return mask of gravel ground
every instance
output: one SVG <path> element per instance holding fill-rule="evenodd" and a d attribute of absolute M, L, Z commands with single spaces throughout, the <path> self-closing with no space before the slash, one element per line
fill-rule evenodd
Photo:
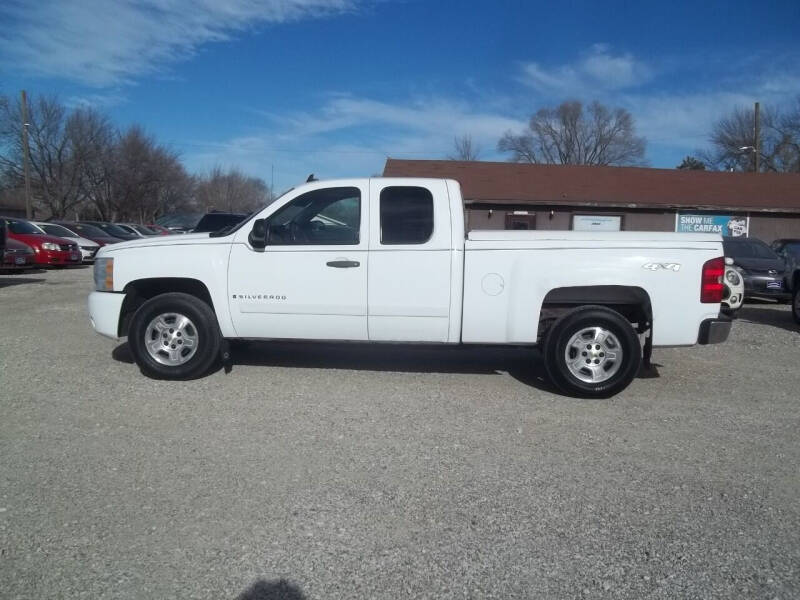
<path fill-rule="evenodd" d="M 92 271 L 81 269 L 0 278 L 0 598 L 238 598 L 246 600 L 340 598 L 795 598 L 800 596 L 800 447 L 797 443 L 800 335 L 786 306 L 748 305 L 742 310 L 728 342 L 721 346 L 655 350 L 656 368 L 612 400 L 582 401 L 553 394 L 529 354 L 520 350 L 444 349 L 322 344 L 254 344 L 236 348 L 234 370 L 184 384 L 145 379 L 131 362 L 127 347 L 93 334 L 84 309 Z"/>

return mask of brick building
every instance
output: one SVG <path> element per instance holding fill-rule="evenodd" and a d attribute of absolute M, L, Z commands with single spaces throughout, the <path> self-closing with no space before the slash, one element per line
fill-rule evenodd
<path fill-rule="evenodd" d="M 384 176 L 452 178 L 460 182 L 465 203 L 468 229 L 613 230 L 664 231 L 713 231 L 729 235 L 747 235 L 768 241 L 783 237 L 800 237 L 800 174 L 738 173 L 640 168 L 521 164 L 504 162 L 403 160 L 389 158 L 385 164 Z"/>

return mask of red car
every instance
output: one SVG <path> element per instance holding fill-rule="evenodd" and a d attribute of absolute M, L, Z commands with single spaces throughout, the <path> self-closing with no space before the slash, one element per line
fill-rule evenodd
<path fill-rule="evenodd" d="M 12 238 L 6 239 L 6 245 L 0 270 L 14 272 L 22 271 L 26 269 L 30 269 L 35 267 L 35 253 L 29 246 Z"/>
<path fill-rule="evenodd" d="M 147 223 L 149 224 L 145 224 L 148 228 L 159 233 L 161 235 L 170 235 L 174 232 L 160 225 L 152 223 Z"/>
<path fill-rule="evenodd" d="M 62 238 L 44 234 L 32 224 L 24 220 L 4 217 L 8 239 L 13 239 L 28 245 L 33 249 L 36 264 L 40 266 L 61 266 L 81 264 L 82 260 L 80 249 L 76 243 Z"/>

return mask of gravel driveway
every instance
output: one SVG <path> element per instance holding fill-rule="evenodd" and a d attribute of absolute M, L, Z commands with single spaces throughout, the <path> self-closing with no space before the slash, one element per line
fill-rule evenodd
<path fill-rule="evenodd" d="M 800 594 L 800 369 L 800 336 L 786 306 L 746 305 L 724 346 L 655 350 L 656 369 L 611 400 L 581 401 L 554 394 L 533 362 L 536 356 L 522 350 L 444 349 L 328 344 L 253 344 L 236 347 L 234 370 L 187 383 L 147 380 L 130 361 L 127 346 L 96 336 L 89 326 L 85 306 L 92 270 L 80 269 L 0 277 L 0 598 L 202 598 L 247 600 L 341 598 L 797 598 Z"/>

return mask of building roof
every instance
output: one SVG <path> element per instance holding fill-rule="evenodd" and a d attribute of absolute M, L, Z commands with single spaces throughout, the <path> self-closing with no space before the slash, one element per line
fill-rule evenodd
<path fill-rule="evenodd" d="M 487 204 L 524 204 L 621 207 L 626 208 L 691 208 L 711 210 L 732 209 L 739 211 L 800 212 L 800 174 L 774 173 L 740 173 L 623 167 L 527 164 L 500 162 L 434 160 L 405 160 L 388 158 L 383 176 L 450 178 L 460 182 L 465 202 Z"/>

